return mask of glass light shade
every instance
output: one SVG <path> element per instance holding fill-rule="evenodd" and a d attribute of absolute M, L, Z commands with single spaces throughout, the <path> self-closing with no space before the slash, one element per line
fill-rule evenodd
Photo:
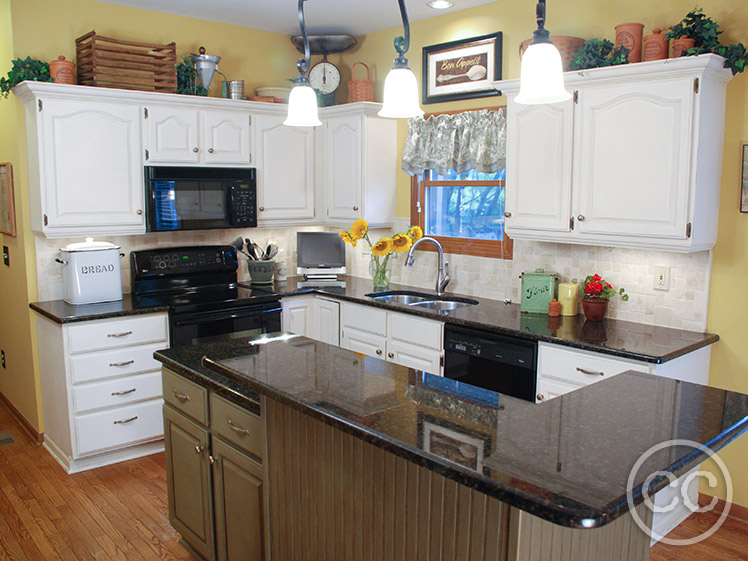
<path fill-rule="evenodd" d="M 438 10 L 451 8 L 454 4 L 448 0 L 433 0 L 426 3 L 428 4 L 426 5 L 434 9 L 438 9 Z"/>
<path fill-rule="evenodd" d="M 291 91 L 289 98 L 287 117 L 283 124 L 287 126 L 318 126 L 322 124 L 318 116 L 318 110 L 316 94 L 311 86 L 297 85 Z"/>
<path fill-rule="evenodd" d="M 558 49 L 550 42 L 530 44 L 523 55 L 521 64 L 520 91 L 515 99 L 515 103 L 526 104 L 540 104 L 560 102 L 570 99 L 571 95 L 564 87 L 562 61 Z"/>
<path fill-rule="evenodd" d="M 421 116 L 425 113 L 421 108 L 419 102 L 419 94 L 417 81 L 415 75 L 408 67 L 403 68 L 394 68 L 390 70 L 385 80 L 382 109 L 378 113 L 379 116 L 391 118 L 407 118 Z"/>

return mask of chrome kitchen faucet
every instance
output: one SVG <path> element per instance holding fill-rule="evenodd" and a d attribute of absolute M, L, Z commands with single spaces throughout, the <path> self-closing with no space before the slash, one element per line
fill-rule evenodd
<path fill-rule="evenodd" d="M 435 286 L 435 291 L 438 296 L 442 295 L 446 287 L 450 281 L 449 270 L 449 263 L 444 261 L 444 254 L 442 246 L 436 239 L 429 237 L 423 237 L 416 241 L 411 247 L 407 255 L 404 265 L 412 267 L 415 258 L 414 251 L 418 245 L 424 242 L 430 242 L 435 245 L 438 253 L 438 268 Z"/>

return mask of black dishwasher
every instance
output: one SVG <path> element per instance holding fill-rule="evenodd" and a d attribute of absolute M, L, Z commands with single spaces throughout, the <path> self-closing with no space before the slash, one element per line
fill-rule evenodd
<path fill-rule="evenodd" d="M 493 333 L 485 331 L 453 326 L 448 324 L 445 328 L 444 342 L 445 354 L 444 377 L 529 401 L 535 402 L 536 386 L 537 342 Z"/>

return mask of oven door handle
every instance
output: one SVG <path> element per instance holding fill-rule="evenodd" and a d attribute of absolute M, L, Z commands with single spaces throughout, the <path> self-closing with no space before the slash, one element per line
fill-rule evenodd
<path fill-rule="evenodd" d="M 219 320 L 243 318 L 244 317 L 256 317 L 259 319 L 266 314 L 271 313 L 281 313 L 281 306 L 276 306 L 271 308 L 259 308 L 235 309 L 217 311 L 205 312 L 193 314 L 174 314 L 173 321 L 175 326 L 185 326 Z"/>

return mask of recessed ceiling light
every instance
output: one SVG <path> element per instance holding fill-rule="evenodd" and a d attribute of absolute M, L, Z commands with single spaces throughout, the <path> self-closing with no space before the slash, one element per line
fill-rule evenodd
<path fill-rule="evenodd" d="M 454 5 L 451 1 L 447 0 L 433 0 L 428 2 L 427 1 L 427 6 L 432 7 L 430 8 L 441 10 L 450 8 Z"/>

